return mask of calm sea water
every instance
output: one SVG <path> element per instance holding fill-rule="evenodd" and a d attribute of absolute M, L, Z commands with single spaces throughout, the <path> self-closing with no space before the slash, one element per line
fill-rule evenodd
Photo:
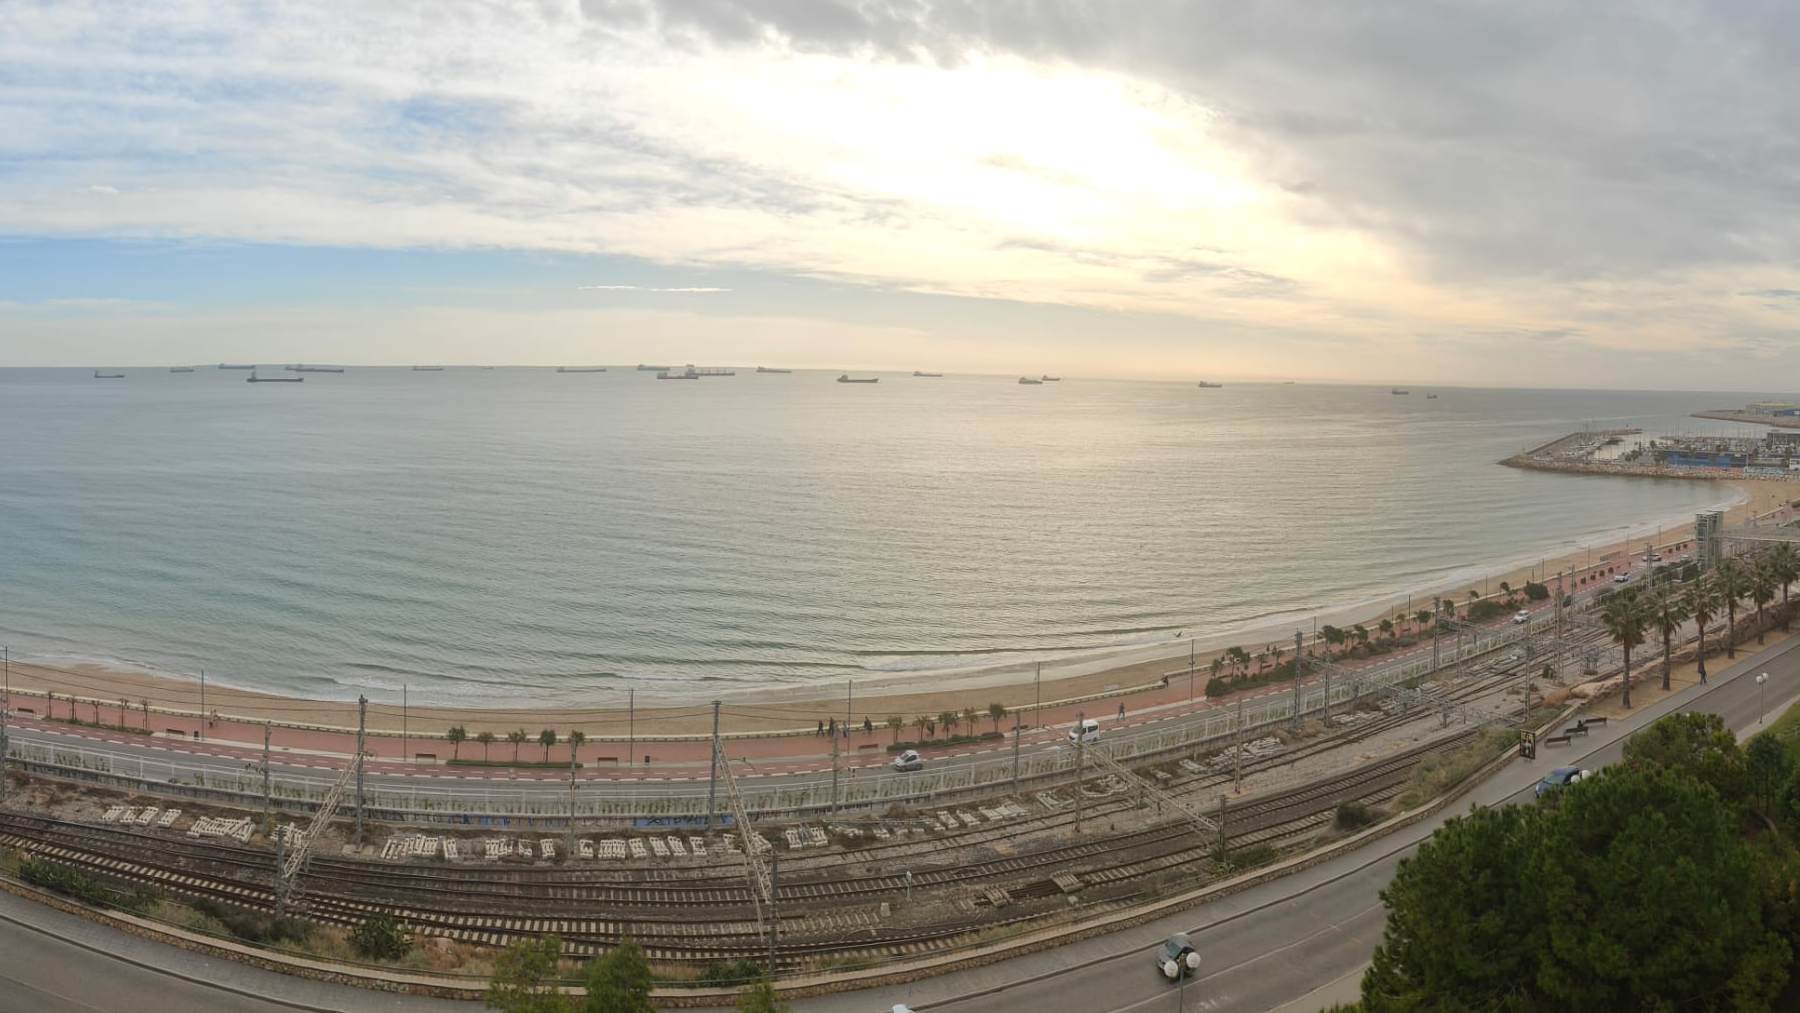
<path fill-rule="evenodd" d="M 916 671 L 922 678 L 988 663 L 1081 656 L 1103 648 L 1239 630 L 1450 578 L 1478 563 L 1553 551 L 1623 524 L 1689 515 L 1729 496 L 1711 483 L 1573 477 L 1503 469 L 1496 459 L 1588 423 L 1672 431 L 1724 427 L 1681 417 L 1749 395 L 1443 389 L 1437 401 L 1356 386 L 1173 384 L 1077 380 L 1022 387 L 1010 377 L 883 378 L 879 385 L 837 385 L 829 373 L 760 374 L 670 384 L 627 368 L 589 375 L 527 369 L 356 369 L 295 384 L 245 384 L 243 372 L 128 370 L 125 380 L 95 380 L 87 370 L 0 370 L 0 633 L 17 654 L 62 661 L 97 659 L 333 698 L 410 686 L 414 701 L 615 700 L 633 685 L 643 700 L 705 699 L 723 690 Z"/>

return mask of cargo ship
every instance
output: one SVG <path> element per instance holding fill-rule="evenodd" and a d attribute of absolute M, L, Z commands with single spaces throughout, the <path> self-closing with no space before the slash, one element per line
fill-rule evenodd
<path fill-rule="evenodd" d="M 1043 375 L 1039 377 L 1041 382 L 1060 382 L 1062 378 L 1058 376 Z"/>
<path fill-rule="evenodd" d="M 933 372 L 917 371 L 916 369 L 911 375 L 915 377 L 928 378 L 941 378 L 944 374 Z"/>
<path fill-rule="evenodd" d="M 782 368 L 774 368 L 757 366 L 755 372 L 761 374 L 790 374 L 793 370 Z"/>
<path fill-rule="evenodd" d="M 606 367 L 573 367 L 559 366 L 556 370 L 557 373 L 598 373 L 607 371 Z"/>
<path fill-rule="evenodd" d="M 252 370 L 256 367 L 252 364 L 235 364 L 219 363 L 217 368 L 221 370 Z"/>
<path fill-rule="evenodd" d="M 1043 380 L 1024 376 L 1020 376 L 1017 382 L 1022 385 L 1042 385 Z"/>
<path fill-rule="evenodd" d="M 846 372 L 837 378 L 836 382 L 841 383 L 864 384 L 872 384 L 880 382 L 878 377 L 866 378 L 852 378 Z"/>
<path fill-rule="evenodd" d="M 253 383 L 303 383 L 305 378 L 301 376 L 260 378 L 253 368 L 250 375 L 246 378 L 246 382 Z"/>
<path fill-rule="evenodd" d="M 1201 381 L 1196 385 L 1200 388 L 1205 389 L 1217 389 L 1222 388 L 1222 384 L 1213 382 Z"/>
<path fill-rule="evenodd" d="M 191 373 L 195 372 L 194 367 L 169 367 L 169 373 Z"/>
<path fill-rule="evenodd" d="M 120 373 L 103 373 L 96 369 L 93 374 L 93 378 L 98 379 L 120 379 L 124 378 L 124 374 Z"/>

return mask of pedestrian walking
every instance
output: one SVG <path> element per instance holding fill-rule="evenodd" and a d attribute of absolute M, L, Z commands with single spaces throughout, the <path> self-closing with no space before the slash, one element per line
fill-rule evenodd
<path fill-rule="evenodd" d="M 837 727 L 835 723 L 835 718 L 831 718 L 828 724 L 828 732 L 831 737 L 835 738 L 837 735 Z"/>
<path fill-rule="evenodd" d="M 1118 718 L 1122 721 L 1126 713 L 1126 708 L 1123 702 L 1121 702 L 1118 709 Z"/>

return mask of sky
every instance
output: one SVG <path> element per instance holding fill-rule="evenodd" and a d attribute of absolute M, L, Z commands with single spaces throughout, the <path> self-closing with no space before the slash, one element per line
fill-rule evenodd
<path fill-rule="evenodd" d="M 302 4 L 0 0 L 0 365 L 144 365 L 222 360 L 564 364 L 648 361 L 1101 376 L 1766 390 L 1786 386 L 1800 322 L 1800 10 L 1781 2 L 1490 2 L 1362 4 L 1039 0 L 517 0 Z"/>

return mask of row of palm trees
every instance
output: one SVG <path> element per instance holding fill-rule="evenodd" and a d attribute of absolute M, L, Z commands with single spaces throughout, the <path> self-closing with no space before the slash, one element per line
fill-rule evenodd
<path fill-rule="evenodd" d="M 1602 606 L 1600 622 L 1623 651 L 1624 668 L 1622 704 L 1631 707 L 1631 652 L 1653 633 L 1660 635 L 1663 648 L 1662 690 L 1670 690 L 1672 640 L 1689 619 L 1699 626 L 1699 674 L 1705 682 L 1705 627 L 1723 611 L 1727 619 L 1726 657 L 1735 658 L 1735 625 L 1740 603 L 1746 600 L 1755 605 L 1759 644 L 1764 642 L 1764 609 L 1774 601 L 1779 590 L 1784 628 L 1792 622 L 1789 598 L 1791 584 L 1800 578 L 1800 556 L 1789 543 L 1753 557 L 1726 557 L 1713 568 L 1682 587 L 1666 584 L 1630 589 L 1613 594 Z"/>
<path fill-rule="evenodd" d="M 446 739 L 453 745 L 453 760 L 459 757 L 460 745 L 471 737 L 464 726 L 457 725 L 447 730 Z M 549 750 L 559 742 L 558 734 L 553 729 L 544 729 L 538 735 L 536 741 L 544 750 L 544 762 L 549 763 Z M 524 729 L 516 729 L 505 734 L 505 741 L 513 745 L 513 762 L 517 764 L 519 748 L 531 738 Z M 487 762 L 491 745 L 499 739 L 494 732 L 484 730 L 473 736 L 474 740 L 483 746 L 484 754 L 483 761 Z M 585 732 L 573 729 L 566 740 L 578 749 L 586 740 Z"/>

